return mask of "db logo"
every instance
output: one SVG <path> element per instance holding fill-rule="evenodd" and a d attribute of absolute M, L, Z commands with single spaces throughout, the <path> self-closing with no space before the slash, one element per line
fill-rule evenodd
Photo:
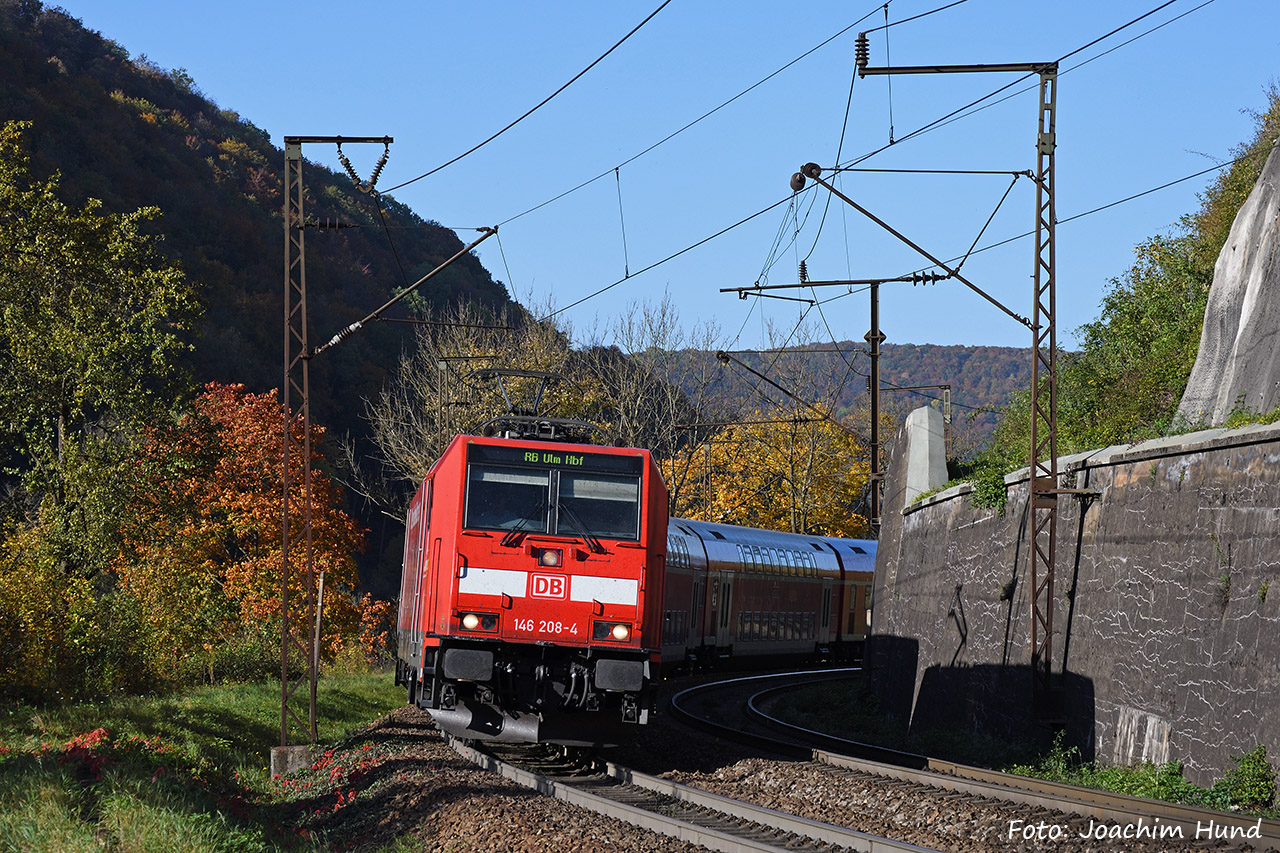
<path fill-rule="evenodd" d="M 533 574 L 530 581 L 531 585 L 530 597 L 534 597 L 554 599 L 565 599 L 567 595 L 567 580 L 565 576 L 557 575 Z"/>

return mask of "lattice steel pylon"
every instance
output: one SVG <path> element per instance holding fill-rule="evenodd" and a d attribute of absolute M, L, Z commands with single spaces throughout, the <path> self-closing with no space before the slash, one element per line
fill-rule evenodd
<path fill-rule="evenodd" d="M 302 146 L 304 142 L 331 143 L 344 143 L 379 142 L 389 146 L 391 137 L 285 136 L 284 207 L 284 374 L 281 394 L 284 414 L 283 443 L 282 559 L 280 595 L 282 623 L 281 654 L 281 748 L 290 746 L 290 721 L 305 732 L 305 743 L 316 742 L 317 645 L 319 640 L 312 516 L 313 500 L 309 362 L 317 350 L 309 345 L 305 264 L 305 230 Z M 308 686 L 306 721 L 301 716 L 299 691 L 304 683 Z M 290 674 L 290 651 L 302 659 L 294 662 L 302 668 Z M 384 157 L 367 187 L 355 182 L 362 191 L 371 191 Z M 300 584 L 296 583 L 295 561 L 304 566 Z M 299 602 L 293 597 L 300 592 L 303 599 Z M 300 484 L 300 495 L 292 494 Z"/>
<path fill-rule="evenodd" d="M 1036 710 L 1041 715 L 1056 716 L 1051 682 L 1052 662 L 1053 604 L 1058 504 L 1057 425 L 1056 291 L 1054 170 L 1056 77 L 1057 65 L 1040 71 L 1039 131 L 1037 140 L 1035 258 L 1035 303 L 1033 317 L 1032 407 L 1030 430 L 1028 525 L 1029 529 L 1029 572 L 1032 606 L 1031 633 L 1031 662 Z"/>
<path fill-rule="evenodd" d="M 306 299 L 304 194 L 302 179 L 302 138 L 285 138 L 285 240 L 284 369 L 282 400 L 285 421 L 283 431 L 283 476 L 281 603 L 282 625 L 281 660 L 281 747 L 290 746 L 290 719 L 299 727 L 306 726 L 306 743 L 316 741 L 316 672 L 309 628 L 315 616 L 312 514 L 311 430 L 309 414 L 309 348 Z M 297 551 L 304 569 L 301 606 L 291 600 L 290 582 L 294 579 L 293 562 Z M 291 703 L 303 683 L 308 684 L 308 709 L 306 723 Z M 301 525 L 295 524 L 293 492 L 297 466 L 301 466 Z M 300 654 L 304 669 L 294 677 L 289 672 L 290 649 Z M 299 409 L 296 421 L 292 410 L 295 401 Z M 301 427 L 301 435 L 296 433 L 295 424 Z"/>
<path fill-rule="evenodd" d="M 1055 718 L 1060 713 L 1052 686 L 1052 645 L 1058 496 L 1072 491 L 1059 488 L 1057 461 L 1057 397 L 1054 163 L 1056 83 L 1058 72 L 1057 62 L 1033 63 L 913 66 L 868 68 L 869 52 L 866 33 L 860 33 L 855 53 L 859 77 L 868 75 L 997 72 L 1031 72 L 1039 75 L 1040 83 L 1037 144 L 1034 307 L 1030 325 L 1033 337 L 1028 487 L 1028 576 L 1031 588 L 1031 623 L 1030 627 L 1033 713 L 1042 718 Z"/>

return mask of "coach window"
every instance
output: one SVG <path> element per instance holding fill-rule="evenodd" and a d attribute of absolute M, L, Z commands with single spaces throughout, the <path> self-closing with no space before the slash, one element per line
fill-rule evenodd
<path fill-rule="evenodd" d="M 580 535 L 582 528 L 594 536 L 612 539 L 635 540 L 639 539 L 640 478 L 602 474 L 561 472 L 559 480 L 557 521 L 555 533 L 564 536 Z"/>
<path fill-rule="evenodd" d="M 531 532 L 546 532 L 548 513 L 547 499 L 550 485 L 550 472 L 472 464 L 469 468 L 465 519 L 464 527 L 497 530 L 519 529 Z"/>

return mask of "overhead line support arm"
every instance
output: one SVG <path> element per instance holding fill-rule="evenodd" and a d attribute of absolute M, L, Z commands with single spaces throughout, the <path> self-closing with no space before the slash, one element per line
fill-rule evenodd
<path fill-rule="evenodd" d="M 821 177 L 821 167 L 814 163 L 806 163 L 801 170 L 801 174 L 815 181 L 881 227 L 912 248 L 946 273 L 948 277 L 956 279 L 1006 314 L 1029 329 L 1034 329 L 1031 321 L 1024 317 L 1015 313 L 960 274 L 958 270 L 952 268 L 850 198 Z"/>
<path fill-rule="evenodd" d="M 865 442 L 866 438 L 844 424 L 815 404 L 803 399 L 766 376 L 725 351 L 719 351 L 716 355 L 717 359 L 725 364 L 733 363 L 765 382 L 786 396 L 818 414 L 823 419 L 828 421 L 843 431 Z"/>

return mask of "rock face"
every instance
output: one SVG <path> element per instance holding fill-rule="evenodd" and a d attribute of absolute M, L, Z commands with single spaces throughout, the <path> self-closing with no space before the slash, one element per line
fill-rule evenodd
<path fill-rule="evenodd" d="M 1280 404 L 1280 154 L 1280 146 L 1271 153 L 1259 179 L 1236 218 L 1226 242 L 1216 262 L 1197 359 L 1178 411 L 1179 420 L 1217 426 L 1237 408 L 1266 413 Z"/>

